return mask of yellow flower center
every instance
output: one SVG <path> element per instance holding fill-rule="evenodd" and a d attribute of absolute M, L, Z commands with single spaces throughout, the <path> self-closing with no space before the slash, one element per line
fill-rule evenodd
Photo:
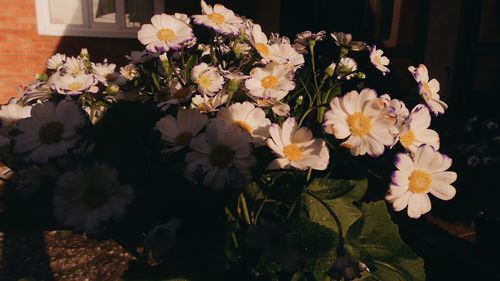
<path fill-rule="evenodd" d="M 220 24 L 224 23 L 225 19 L 226 18 L 222 15 L 218 13 L 211 13 L 213 14 L 209 14 L 208 17 L 210 20 L 216 24 Z"/>
<path fill-rule="evenodd" d="M 271 75 L 266 77 L 261 80 L 261 84 L 263 88 L 268 89 L 275 87 L 278 82 L 278 79 L 274 76 Z"/>
<path fill-rule="evenodd" d="M 217 167 L 222 168 L 226 167 L 231 163 L 235 153 L 230 147 L 224 144 L 219 144 L 215 146 L 214 146 L 210 152 L 209 155 L 209 160 L 212 165 L 213 166 Z"/>
<path fill-rule="evenodd" d="M 233 124 L 241 128 L 242 130 L 247 132 L 250 133 L 252 132 L 252 128 L 249 124 L 244 121 L 240 120 L 238 120 L 233 123 Z"/>
<path fill-rule="evenodd" d="M 288 160 L 291 161 L 296 161 L 301 159 L 303 155 L 303 151 L 302 148 L 301 148 L 295 144 L 291 143 L 283 148 L 283 153 Z"/>
<path fill-rule="evenodd" d="M 353 114 L 348 116 L 346 120 L 348 124 L 350 130 L 353 136 L 364 136 L 369 134 L 371 130 L 372 126 L 370 118 L 365 115 L 361 112 L 357 112 Z"/>
<path fill-rule="evenodd" d="M 166 42 L 173 41 L 176 37 L 176 33 L 172 30 L 168 28 L 163 28 L 157 32 L 157 37 L 162 41 Z"/>
<path fill-rule="evenodd" d="M 67 88 L 73 91 L 76 91 L 82 89 L 83 85 L 83 83 L 78 81 L 74 81 L 76 82 L 72 82 L 68 84 Z"/>
<path fill-rule="evenodd" d="M 269 56 L 270 53 L 269 48 L 267 45 L 268 44 L 261 43 L 257 43 L 256 42 L 255 47 L 260 54 L 264 56 Z"/>
<path fill-rule="evenodd" d="M 188 145 L 190 140 L 191 140 L 192 136 L 191 132 L 187 131 L 183 131 L 185 132 L 181 132 L 175 139 L 175 144 L 178 146 L 184 146 Z"/>
<path fill-rule="evenodd" d="M 426 93 L 429 97 L 430 98 L 432 98 L 432 92 L 428 84 L 429 83 L 422 82 L 422 92 Z"/>
<path fill-rule="evenodd" d="M 414 170 L 410 175 L 408 178 L 409 182 L 409 191 L 410 191 L 414 193 L 427 193 L 429 190 L 432 183 L 432 178 L 430 174 L 421 170 Z"/>
<path fill-rule="evenodd" d="M 51 144 L 60 142 L 62 140 L 62 136 L 64 132 L 64 126 L 62 122 L 57 121 L 53 121 L 48 123 L 41 127 L 38 133 L 39 139 L 42 144 Z"/>
<path fill-rule="evenodd" d="M 400 143 L 406 148 L 413 144 L 416 138 L 414 132 L 410 129 L 405 133 L 400 136 Z"/>
<path fill-rule="evenodd" d="M 212 80 L 210 78 L 207 74 L 203 75 L 202 75 L 199 80 L 199 84 L 202 88 L 207 89 L 212 84 Z"/>

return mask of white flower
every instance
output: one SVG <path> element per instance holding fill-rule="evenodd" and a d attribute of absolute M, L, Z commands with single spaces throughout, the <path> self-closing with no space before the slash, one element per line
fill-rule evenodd
<path fill-rule="evenodd" d="M 255 164 L 256 160 L 252 154 L 251 138 L 250 134 L 241 131 L 239 128 L 221 120 L 209 121 L 205 134 L 204 132 L 191 140 L 189 147 L 194 150 L 186 155 L 186 177 L 190 180 L 194 181 L 201 177 L 204 185 L 213 187 L 215 189 L 220 189 L 226 186 L 233 185 L 232 181 L 241 178 L 247 178 L 249 173 L 249 168 Z"/>
<path fill-rule="evenodd" d="M 386 105 L 383 99 L 379 98 L 374 90 L 370 89 L 363 89 L 359 95 L 357 91 L 352 91 L 341 97 L 334 97 L 330 103 L 330 109 L 325 113 L 323 126 L 326 133 L 332 134 L 338 139 L 349 138 L 340 145 L 344 147 L 349 148 L 352 155 L 356 156 L 368 153 L 371 157 L 376 157 L 384 153 L 384 145 L 389 146 L 393 144 L 394 138 L 390 130 L 394 125 L 396 121 L 396 117 L 385 114 L 386 110 Z"/>
<path fill-rule="evenodd" d="M 116 64 L 111 63 L 110 65 L 106 62 L 105 62 L 103 63 L 92 64 L 92 70 L 95 76 L 95 78 L 105 86 L 107 86 L 109 82 L 110 83 L 117 82 L 117 81 L 119 77 L 119 73 L 115 72 Z"/>
<path fill-rule="evenodd" d="M 0 117 L 1 123 L 0 123 L 2 127 L 6 127 L 14 125 L 18 120 L 30 117 L 31 106 L 23 106 L 18 103 L 18 99 L 12 98 L 6 105 L 2 105 L 0 109 Z"/>
<path fill-rule="evenodd" d="M 185 42 L 190 41 L 194 36 L 191 27 L 182 20 L 170 15 L 164 14 L 159 15 L 154 15 L 151 19 L 152 24 L 144 24 L 138 32 L 138 38 L 141 43 L 145 45 L 147 50 L 153 53 L 160 51 L 164 52 L 172 49 L 176 50 L 181 48 Z"/>
<path fill-rule="evenodd" d="M 260 25 L 258 24 L 253 24 L 252 22 L 248 21 L 246 27 L 246 31 L 249 38 L 249 41 L 265 61 L 270 61 L 270 57 L 271 53 L 270 50 L 270 46 L 268 43 L 268 39 L 265 33 L 263 33 Z"/>
<path fill-rule="evenodd" d="M 249 91 L 250 95 L 257 98 L 272 98 L 278 100 L 283 99 L 289 92 L 295 88 L 295 84 L 292 80 L 290 70 L 284 66 L 276 63 L 271 63 L 262 68 L 256 67 L 251 70 L 250 74 L 251 78 L 245 81 L 245 86 Z"/>
<path fill-rule="evenodd" d="M 199 93 L 211 96 L 215 95 L 222 88 L 224 83 L 224 79 L 218 71 L 216 67 L 209 66 L 205 63 L 201 63 L 193 67 L 191 71 L 191 79 L 198 87 L 197 89 Z"/>
<path fill-rule="evenodd" d="M 357 64 L 355 60 L 349 57 L 344 57 L 342 58 L 341 58 L 336 68 L 338 74 L 337 78 L 340 79 L 344 78 L 348 80 L 349 80 L 355 76 L 355 73 L 352 73 L 358 70 Z"/>
<path fill-rule="evenodd" d="M 174 13 L 174 16 L 175 18 L 180 20 L 189 25 L 191 21 L 188 15 L 183 13 Z"/>
<path fill-rule="evenodd" d="M 305 60 L 303 55 L 299 53 L 291 46 L 289 42 L 285 41 L 271 45 L 270 49 L 270 53 L 269 60 L 273 62 L 276 62 L 285 66 L 290 69 L 295 70 L 299 68 L 304 64 Z"/>
<path fill-rule="evenodd" d="M 139 69 L 133 64 L 129 64 L 123 67 L 120 67 L 120 74 L 126 79 L 130 81 L 140 76 Z"/>
<path fill-rule="evenodd" d="M 292 45 L 297 51 L 298 52 L 302 54 L 308 54 L 308 49 L 311 42 L 314 43 L 323 40 L 325 36 L 326 32 L 324 31 L 320 31 L 317 33 L 313 33 L 310 31 L 306 31 L 299 33 L 294 41 L 296 43 Z"/>
<path fill-rule="evenodd" d="M 66 74 L 69 74 L 74 76 L 78 75 L 86 73 L 85 72 L 85 66 L 83 62 L 80 58 L 81 57 L 67 57 L 65 62 L 63 66 L 63 68 Z"/>
<path fill-rule="evenodd" d="M 438 92 L 440 90 L 440 86 L 439 82 L 435 79 L 429 80 L 428 70 L 425 65 L 421 64 L 416 68 L 411 65 L 408 69 L 412 74 L 414 78 L 418 84 L 419 92 L 426 104 L 429 109 L 435 116 L 439 114 L 443 114 L 446 109 L 448 108 L 447 104 L 440 100 Z"/>
<path fill-rule="evenodd" d="M 47 63 L 46 65 L 47 69 L 57 70 L 61 67 L 62 67 L 66 59 L 66 56 L 63 54 L 58 53 L 54 55 L 49 59 L 48 58 Z"/>
<path fill-rule="evenodd" d="M 57 77 L 53 82 L 53 86 L 58 93 L 65 95 L 78 95 L 86 91 L 96 92 L 98 90 L 95 86 L 97 82 L 94 77 L 94 75 L 82 73 L 75 76 L 71 75 L 65 75 Z"/>
<path fill-rule="evenodd" d="M 395 211 L 401 211 L 408 206 L 408 216 L 412 218 L 417 218 L 431 210 L 431 203 L 428 194 L 429 192 L 436 197 L 442 200 L 450 200 L 455 196 L 456 192 L 455 188 L 450 184 L 456 181 L 457 175 L 455 172 L 447 171 L 450 167 L 452 163 L 451 159 L 445 155 L 441 154 L 429 146 L 423 145 L 418 148 L 413 157 L 403 153 L 397 154 L 395 164 L 398 170 L 393 173 L 389 191 L 386 199 L 393 204 Z"/>
<path fill-rule="evenodd" d="M 386 104 L 386 115 L 394 117 L 396 120 L 396 122 L 391 130 L 392 134 L 398 136 L 401 131 L 404 123 L 409 115 L 409 111 L 406 106 L 405 103 L 397 99 L 392 99 L 387 93 L 379 97 L 383 99 Z"/>
<path fill-rule="evenodd" d="M 250 45 L 249 45 L 245 43 L 237 43 L 233 48 L 233 52 L 238 56 L 242 55 L 246 55 L 250 52 L 251 48 Z"/>
<path fill-rule="evenodd" d="M 314 139 L 312 133 L 308 128 L 304 127 L 299 128 L 295 118 L 287 118 L 281 127 L 276 124 L 272 124 L 269 131 L 271 137 L 266 142 L 273 152 L 278 158 L 274 160 L 269 164 L 268 169 L 285 169 L 294 168 L 302 170 L 309 168 L 320 170 L 325 170 L 329 162 L 329 152 L 323 139 Z"/>
<path fill-rule="evenodd" d="M 385 56 L 383 56 L 383 51 L 379 49 L 376 49 L 376 45 L 370 48 L 370 60 L 373 65 L 379 70 L 381 71 L 384 76 L 387 72 L 390 72 L 388 68 L 386 66 L 390 63 L 389 59 Z"/>
<path fill-rule="evenodd" d="M 267 119 L 264 111 L 251 103 L 246 101 L 242 103 L 235 103 L 227 108 L 221 108 L 217 115 L 217 119 L 222 119 L 238 127 L 243 131 L 250 133 L 252 137 L 254 142 L 263 142 L 269 135 L 269 128 L 271 121 Z"/>
<path fill-rule="evenodd" d="M 201 0 L 202 15 L 194 15 L 193 17 L 195 24 L 203 25 L 215 30 L 216 32 L 224 34 L 229 34 L 238 35 L 243 21 L 240 17 L 236 16 L 232 10 L 226 8 L 222 5 L 216 4 L 212 7 L 211 5 L 207 5 L 205 1 Z"/>
<path fill-rule="evenodd" d="M 162 151 L 165 152 L 175 152 L 187 146 L 193 137 L 197 135 L 205 125 L 208 119 L 207 115 L 201 114 L 197 109 L 184 109 L 180 108 L 177 113 L 177 119 L 170 115 L 166 115 L 157 122 L 157 127 L 161 134 L 161 139 L 175 147 Z"/>
<path fill-rule="evenodd" d="M 224 104 L 228 101 L 228 97 L 227 93 L 223 90 L 218 93 L 215 96 L 211 97 L 204 95 L 197 95 L 192 98 L 192 106 L 193 108 L 197 108 L 200 112 L 204 113 L 208 113 L 217 111 L 219 106 L 223 105 Z"/>
<path fill-rule="evenodd" d="M 272 98 L 259 99 L 254 97 L 251 97 L 254 101 L 256 105 L 263 108 L 267 108 L 270 107 L 275 114 L 279 116 L 289 116 L 290 106 L 287 104 Z"/>
<path fill-rule="evenodd" d="M 21 133 L 14 138 L 14 144 L 13 151 L 16 153 L 26 153 L 26 160 L 31 160 L 35 162 L 46 162 L 49 158 L 63 155 L 79 141 L 80 137 L 78 130 L 85 124 L 85 119 L 78 104 L 69 100 L 62 100 L 56 105 L 50 102 L 34 105 L 31 110 L 31 117 L 19 121 L 17 127 Z"/>
<path fill-rule="evenodd" d="M 440 139 L 438 134 L 435 130 L 428 129 L 430 125 L 431 121 L 431 116 L 428 109 L 422 105 L 417 105 L 411 112 L 409 117 L 406 121 L 399 136 L 399 141 L 404 148 L 412 152 L 416 151 L 418 147 L 424 144 L 432 146 L 436 150 L 438 150 L 440 145 Z"/>
<path fill-rule="evenodd" d="M 104 164 L 93 164 L 92 166 L 79 168 L 75 171 L 66 172 L 58 180 L 56 189 L 54 191 L 54 212 L 56 217 L 66 225 L 71 226 L 89 233 L 96 233 L 100 224 L 110 219 L 119 219 L 125 214 L 126 208 L 133 200 L 133 191 L 131 186 L 127 185 L 121 185 L 117 178 L 117 171 Z"/>

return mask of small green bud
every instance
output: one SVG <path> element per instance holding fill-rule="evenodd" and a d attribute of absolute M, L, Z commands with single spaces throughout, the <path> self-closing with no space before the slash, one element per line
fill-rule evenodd
<path fill-rule="evenodd" d="M 340 58 L 344 57 L 348 54 L 349 50 L 348 48 L 342 47 L 340 48 L 340 52 L 339 56 Z"/>
<path fill-rule="evenodd" d="M 80 57 L 83 58 L 90 59 L 90 56 L 87 48 L 82 48 L 80 53 Z"/>
<path fill-rule="evenodd" d="M 48 77 L 46 73 L 40 73 L 42 74 L 37 74 L 36 73 L 35 78 L 38 80 L 42 82 L 44 82 L 48 81 Z"/>
<path fill-rule="evenodd" d="M 119 86 L 115 84 L 110 84 L 112 85 L 108 85 L 106 89 L 106 94 L 109 95 L 113 96 L 117 95 L 120 89 L 120 87 Z"/>
<path fill-rule="evenodd" d="M 356 74 L 357 78 L 361 79 L 365 79 L 366 77 L 366 75 L 364 73 L 360 72 L 359 72 Z"/>
<path fill-rule="evenodd" d="M 240 80 L 236 79 L 233 79 L 229 81 L 227 89 L 227 92 L 231 94 L 235 93 L 239 88 Z"/>
<path fill-rule="evenodd" d="M 334 75 L 336 67 L 336 65 L 337 64 L 333 63 L 331 64 L 325 69 L 325 73 L 328 77 L 332 77 Z"/>
<path fill-rule="evenodd" d="M 304 97 L 301 95 L 297 98 L 296 103 L 297 105 L 301 105 L 303 102 Z"/>

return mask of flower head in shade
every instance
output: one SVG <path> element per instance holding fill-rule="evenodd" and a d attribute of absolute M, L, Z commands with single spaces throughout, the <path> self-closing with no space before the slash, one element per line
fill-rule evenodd
<path fill-rule="evenodd" d="M 336 65 L 336 70 L 338 74 L 337 78 L 340 79 L 344 78 L 348 80 L 349 80 L 357 75 L 354 72 L 358 70 L 358 66 L 355 60 L 349 57 L 345 57 L 341 58 L 337 66 Z"/>
<path fill-rule="evenodd" d="M 116 65 L 116 64 L 111 63 L 110 65 L 107 62 L 101 63 L 92 64 L 92 71 L 96 79 L 100 82 L 105 86 L 108 86 L 108 83 L 117 83 L 119 79 L 120 75 L 119 73 L 115 71 Z"/>
<path fill-rule="evenodd" d="M 413 156 L 401 153 L 396 156 L 395 164 L 398 170 L 393 173 L 389 191 L 386 198 L 393 206 L 396 211 L 401 211 L 408 206 L 408 216 L 412 218 L 417 218 L 431 210 L 431 203 L 428 194 L 429 192 L 436 197 L 442 200 L 450 200 L 455 196 L 456 192 L 455 188 L 450 185 L 456 180 L 457 176 L 456 172 L 447 171 L 450 167 L 452 163 L 451 159 L 435 150 L 431 146 L 423 145 L 418 148 Z"/>
<path fill-rule="evenodd" d="M 218 93 L 215 96 L 211 97 L 204 95 L 197 95 L 192 98 L 192 106 L 193 108 L 197 108 L 200 112 L 204 113 L 208 113 L 217 111 L 218 109 L 217 108 L 224 104 L 228 101 L 228 97 L 227 93 L 223 90 Z"/>
<path fill-rule="evenodd" d="M 126 208 L 133 200 L 133 191 L 131 186 L 127 185 L 121 185 L 117 178 L 117 171 L 104 164 L 94 164 L 87 167 L 81 167 L 76 170 L 64 173 L 58 180 L 56 189 L 54 191 L 54 207 L 55 216 L 64 224 L 89 233 L 94 233 L 98 231 L 100 224 L 110 219 L 120 219 L 125 214 Z"/>
<path fill-rule="evenodd" d="M 63 54 L 57 53 L 47 60 L 46 68 L 49 69 L 53 70 L 57 70 L 62 67 L 66 59 L 66 56 Z"/>
<path fill-rule="evenodd" d="M 303 54 L 307 54 L 308 52 L 309 45 L 316 42 L 321 41 L 324 39 L 326 32 L 322 30 L 317 33 L 313 33 L 310 31 L 305 31 L 301 33 L 299 33 L 294 41 L 296 43 L 292 45 L 299 53 Z"/>
<path fill-rule="evenodd" d="M 438 150 L 440 146 L 440 139 L 438 134 L 436 131 L 429 129 L 431 121 L 431 116 L 429 110 L 423 105 L 417 105 L 412 111 L 409 116 L 402 128 L 398 138 L 402 146 L 407 150 L 414 153 L 422 144 L 430 145 L 436 150 Z"/>
<path fill-rule="evenodd" d="M 242 131 L 250 133 L 254 142 L 263 142 L 269 135 L 269 128 L 271 121 L 267 119 L 264 111 L 260 108 L 256 107 L 251 103 L 247 101 L 241 103 L 235 103 L 227 108 L 221 108 L 217 115 L 217 119 L 221 119 L 238 127 L 241 128 Z"/>
<path fill-rule="evenodd" d="M 211 66 L 205 63 L 201 63 L 193 67 L 191 71 L 191 81 L 197 85 L 197 89 L 199 93 L 210 96 L 213 96 L 222 89 L 224 83 L 224 79 L 222 75 L 218 71 L 217 67 Z"/>
<path fill-rule="evenodd" d="M 256 98 L 270 98 L 280 100 L 284 98 L 289 92 L 295 88 L 295 84 L 292 80 L 292 76 L 289 69 L 283 65 L 275 63 L 271 63 L 262 68 L 256 67 L 251 70 L 249 79 L 245 81 L 245 86 L 249 91 L 250 95 Z"/>
<path fill-rule="evenodd" d="M 394 125 L 396 121 L 396 117 L 386 115 L 386 105 L 383 99 L 379 98 L 374 90 L 370 89 L 363 89 L 360 94 L 356 91 L 352 91 L 341 97 L 335 97 L 330 103 L 330 109 L 325 113 L 323 126 L 326 133 L 332 134 L 338 139 L 348 139 L 340 145 L 349 149 L 352 155 L 356 156 L 368 153 L 371 157 L 376 157 L 384 153 L 385 147 L 393 144 L 394 138 L 390 130 Z"/>
<path fill-rule="evenodd" d="M 440 89 L 440 83 L 435 79 L 429 80 L 428 70 L 425 65 L 421 64 L 416 68 L 411 65 L 408 69 L 411 73 L 418 84 L 419 92 L 426 104 L 429 109 L 435 116 L 439 114 L 443 114 L 446 109 L 448 108 L 447 104 L 440 100 L 440 97 L 438 93 Z"/>
<path fill-rule="evenodd" d="M 383 51 L 379 49 L 376 48 L 376 46 L 374 46 L 370 48 L 370 60 L 373 65 L 384 75 L 388 72 L 390 72 L 388 68 L 387 67 L 390 61 L 389 60 L 386 56 L 383 56 Z"/>
<path fill-rule="evenodd" d="M 140 76 L 139 69 L 133 64 L 129 64 L 123 67 L 120 67 L 120 72 L 121 76 L 127 80 L 131 81 Z"/>
<path fill-rule="evenodd" d="M 66 57 L 66 59 L 62 67 L 64 71 L 64 73 L 69 74 L 75 76 L 86 73 L 86 68 L 84 63 L 82 59 L 79 57 Z"/>
<path fill-rule="evenodd" d="M 26 106 L 19 104 L 18 99 L 11 98 L 8 103 L 9 104 L 1 105 L 0 110 L 0 121 L 1 119 L 0 127 L 6 127 L 14 125 L 18 120 L 30 117 L 31 106 L 26 105 Z"/>
<path fill-rule="evenodd" d="M 409 115 L 409 111 L 406 106 L 405 103 L 397 99 L 392 99 L 387 93 L 379 97 L 383 99 L 386 104 L 386 115 L 394 117 L 397 121 L 391 131 L 394 135 L 398 135 L 401 131 L 404 123 L 407 119 Z"/>
<path fill-rule="evenodd" d="M 164 52 L 172 49 L 176 50 L 182 48 L 185 42 L 192 40 L 194 36 L 192 32 L 192 28 L 182 20 L 170 15 L 164 14 L 159 15 L 154 15 L 151 19 L 151 24 L 146 24 L 142 25 L 138 33 L 138 38 L 141 43 L 145 45 L 148 51 L 154 53 L 160 51 Z"/>
<path fill-rule="evenodd" d="M 271 138 L 267 139 L 267 144 L 272 151 L 278 158 L 274 160 L 269 164 L 268 169 L 286 169 L 295 168 L 300 170 L 304 170 L 310 168 L 317 170 L 325 170 L 329 162 L 329 152 L 324 140 L 320 139 L 314 139 L 312 133 L 308 128 L 304 127 L 299 128 L 295 118 L 287 118 L 281 127 L 276 124 L 272 124 L 269 130 Z"/>
<path fill-rule="evenodd" d="M 240 31 L 243 21 L 240 17 L 236 16 L 232 10 L 228 9 L 222 5 L 216 4 L 212 7 L 211 5 L 207 5 L 205 1 L 201 0 L 202 15 L 196 15 L 192 16 L 194 23 L 206 26 L 214 30 L 219 33 L 228 35 L 230 34 L 234 35 L 238 35 Z"/>
<path fill-rule="evenodd" d="M 146 50 L 142 50 L 144 51 L 131 51 L 130 54 L 126 55 L 125 56 L 127 60 L 130 64 L 144 63 L 144 62 L 148 61 L 154 57 Z"/>
<path fill-rule="evenodd" d="M 348 33 L 338 32 L 332 32 L 331 35 L 335 42 L 337 46 L 346 48 L 355 51 L 361 51 L 366 49 L 368 45 L 364 42 L 358 41 L 352 41 L 352 35 Z"/>
<path fill-rule="evenodd" d="M 255 164 L 256 160 L 252 154 L 251 137 L 247 132 L 242 132 L 240 128 L 233 125 L 222 120 L 213 120 L 208 122 L 206 131 L 192 139 L 189 146 L 194 150 L 186 155 L 186 168 L 185 173 L 188 180 L 196 181 L 200 178 L 204 185 L 209 186 L 215 189 L 220 189 L 226 186 L 231 186 L 232 181 L 238 177 L 249 178 L 249 168 Z"/>
<path fill-rule="evenodd" d="M 95 79 L 94 75 L 81 73 L 75 76 L 71 75 L 65 75 L 57 77 L 53 82 L 53 88 L 59 93 L 65 95 L 78 95 L 84 92 L 88 91 L 93 92 L 97 92 L 98 88 L 95 86 L 97 82 Z"/>
<path fill-rule="evenodd" d="M 177 119 L 170 115 L 166 115 L 157 122 L 157 128 L 161 134 L 161 139 L 167 142 L 172 148 L 164 150 L 164 152 L 175 152 L 189 145 L 189 143 L 193 137 L 197 135 L 205 125 L 208 119 L 207 115 L 201 113 L 195 109 L 184 109 L 180 108 L 177 113 Z"/>
<path fill-rule="evenodd" d="M 21 133 L 14 138 L 13 152 L 17 153 L 21 153 L 25 154 L 26 159 L 35 162 L 46 162 L 49 158 L 63 155 L 79 141 L 80 137 L 78 131 L 85 123 L 85 116 L 78 104 L 69 100 L 63 100 L 57 104 L 50 102 L 34 105 L 31 110 L 31 117 L 18 121 L 17 128 Z"/>

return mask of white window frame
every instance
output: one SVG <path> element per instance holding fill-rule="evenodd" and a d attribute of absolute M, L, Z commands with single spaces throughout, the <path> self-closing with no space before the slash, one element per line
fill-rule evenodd
<path fill-rule="evenodd" d="M 57 24 L 51 23 L 50 14 L 49 0 L 35 0 L 38 33 L 41 35 L 60 36 L 102 37 L 123 38 L 136 38 L 139 28 L 131 28 L 125 26 L 125 7 L 124 0 L 116 0 L 116 25 L 110 24 L 92 22 L 91 10 L 92 0 L 81 0 L 82 2 L 83 25 L 65 24 Z M 159 14 L 164 12 L 164 0 L 154 0 L 154 14 Z"/>

